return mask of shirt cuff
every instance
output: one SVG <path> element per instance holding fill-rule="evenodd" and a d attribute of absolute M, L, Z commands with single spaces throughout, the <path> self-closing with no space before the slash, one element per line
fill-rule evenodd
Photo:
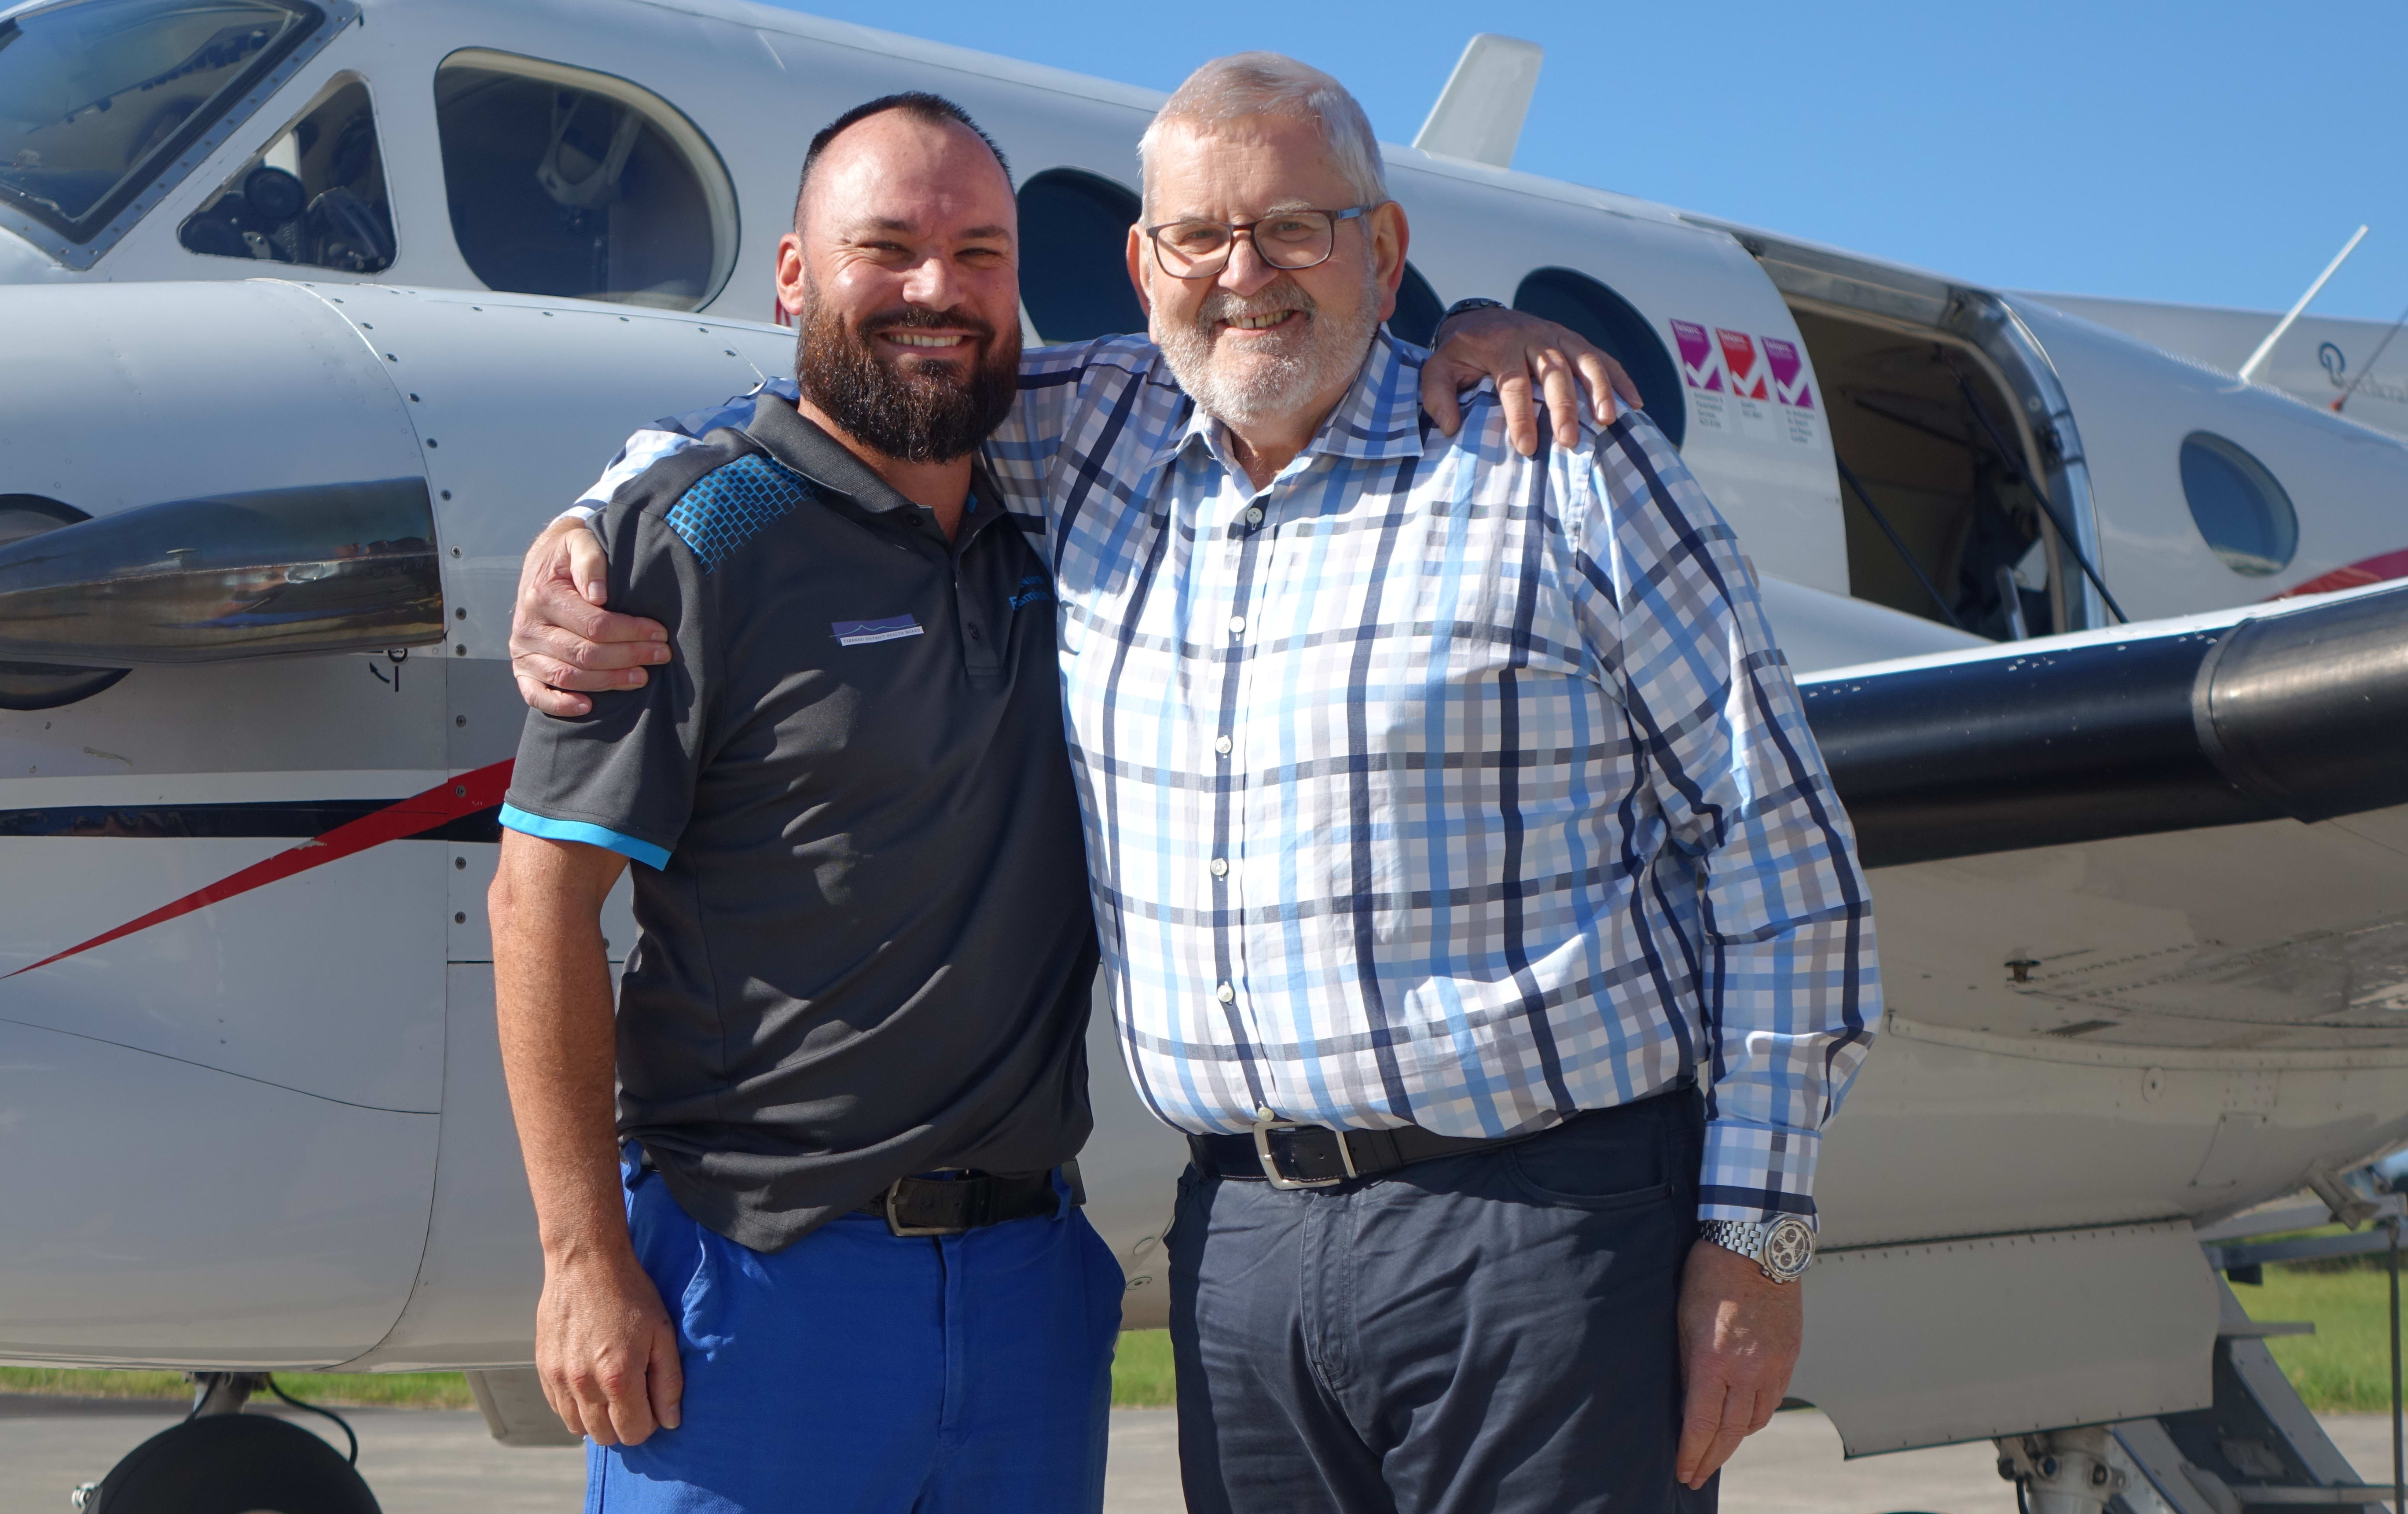
<path fill-rule="evenodd" d="M 503 828 L 545 839 L 580 844 L 612 851 L 660 871 L 665 869 L 671 856 L 668 850 L 640 839 L 589 823 L 560 820 L 526 812 L 506 802 L 499 811 L 499 823 Z"/>
<path fill-rule="evenodd" d="M 1800 1216 L 1813 1225 L 1817 1219 L 1812 1189 L 1821 1139 L 1818 1133 L 1717 1119 L 1708 1122 L 1700 1176 L 1698 1219 L 1769 1223 L 1785 1215 Z"/>

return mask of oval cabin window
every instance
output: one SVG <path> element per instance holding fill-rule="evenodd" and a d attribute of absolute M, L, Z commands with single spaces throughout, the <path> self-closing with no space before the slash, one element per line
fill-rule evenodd
<path fill-rule="evenodd" d="M 450 54 L 436 72 L 437 122 L 451 221 L 459 250 L 472 273 L 490 289 L 679 310 L 697 310 L 717 294 L 733 266 L 738 239 L 737 200 L 723 163 L 701 131 L 667 103 L 625 80 L 543 61 L 478 49 Z"/>
<path fill-rule="evenodd" d="M 1117 182 L 1082 170 L 1056 167 L 1033 175 L 1019 191 L 1022 301 L 1039 339 L 1047 343 L 1077 342 L 1111 335 L 1145 332 L 1147 323 L 1126 272 L 1125 252 L 1128 228 L 1140 217 L 1140 196 Z"/>
<path fill-rule="evenodd" d="M 2267 576 L 2278 572 L 2290 563 L 2298 545 L 2298 522 L 2295 510 L 2280 483 L 2254 456 L 2226 439 L 2204 431 L 2191 433 L 2181 445 L 2179 466 L 2186 501 L 2202 538 L 2229 570 L 2248 576 Z"/>
<path fill-rule="evenodd" d="M 1619 360 L 1644 399 L 1646 411 L 1676 449 L 1683 445 L 1685 430 L 1684 399 L 1677 369 L 1662 339 L 1638 310 L 1600 281 L 1570 268 L 1551 267 L 1535 270 L 1521 282 L 1512 304 L 1516 310 L 1553 320 L 1574 330 Z"/>

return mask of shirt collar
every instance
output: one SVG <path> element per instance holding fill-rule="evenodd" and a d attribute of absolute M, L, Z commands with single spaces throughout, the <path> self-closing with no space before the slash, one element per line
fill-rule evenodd
<path fill-rule="evenodd" d="M 1356 378 L 1301 454 L 1364 460 L 1390 460 L 1423 455 L 1419 390 L 1422 362 L 1392 339 L 1383 324 L 1378 329 Z M 1187 422 L 1164 451 L 1171 455 L 1197 442 L 1210 444 L 1218 422 L 1193 404 Z"/>
<path fill-rule="evenodd" d="M 890 516 L 900 511 L 906 520 L 925 516 L 933 527 L 934 514 L 898 492 L 823 427 L 799 412 L 793 401 L 772 382 L 755 389 L 753 413 L 743 428 L 771 458 L 808 480 L 825 497 L 833 497 L 868 516 Z M 970 493 L 953 540 L 957 546 L 968 542 L 984 526 L 1004 513 L 1005 504 L 982 455 L 974 459 Z"/>
<path fill-rule="evenodd" d="M 756 392 L 752 414 L 743 428 L 774 460 L 802 476 L 827 494 L 840 496 L 864 512 L 880 514 L 912 507 L 909 501 L 825 430 L 800 413 L 793 402 L 766 385 Z"/>

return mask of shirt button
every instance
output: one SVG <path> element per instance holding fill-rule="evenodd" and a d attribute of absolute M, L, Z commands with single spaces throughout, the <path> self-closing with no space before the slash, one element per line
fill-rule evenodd
<path fill-rule="evenodd" d="M 1233 615 L 1228 622 L 1228 629 L 1234 635 L 1242 634 L 1246 626 L 1246 618 L 1241 615 Z"/>
<path fill-rule="evenodd" d="M 1264 518 L 1264 511 L 1259 507 L 1251 507 L 1246 512 L 1244 517 L 1247 523 L 1252 526 L 1257 526 L 1261 524 Z"/>
<path fill-rule="evenodd" d="M 1228 1003 L 1234 1002 L 1235 994 L 1233 986 L 1226 981 L 1217 986 L 1216 996 L 1222 1003 Z"/>
<path fill-rule="evenodd" d="M 982 641 L 982 629 L 974 625 L 968 627 L 968 637 L 974 642 Z"/>
<path fill-rule="evenodd" d="M 1229 870 L 1227 860 L 1222 858 L 1214 858 L 1211 863 L 1211 870 L 1215 877 L 1226 877 Z"/>
<path fill-rule="evenodd" d="M 1232 738 L 1226 734 L 1216 738 L 1215 748 L 1218 753 L 1224 756 L 1229 755 L 1233 749 Z"/>

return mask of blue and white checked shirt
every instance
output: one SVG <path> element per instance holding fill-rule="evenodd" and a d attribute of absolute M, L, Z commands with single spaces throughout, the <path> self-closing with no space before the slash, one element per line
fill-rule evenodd
<path fill-rule="evenodd" d="M 1382 334 L 1354 388 L 1304 452 L 1259 494 L 1147 341 L 1124 337 L 1026 354 L 1019 406 L 985 449 L 989 467 L 1054 570 L 1065 700 L 1109 987 L 1130 1074 L 1153 1110 L 1184 1131 L 1245 1132 L 1259 1112 L 1339 1126 L 1499 1136 L 1699 1079 L 1710 1098 L 1701 1218 L 1809 1215 L 1819 1135 L 1866 1054 L 1881 1013 L 1872 919 L 1852 838 L 1734 537 L 1655 425 L 1636 414 L 1529 460 L 1512 452 L 1493 395 L 1475 395 L 1453 440 L 1421 417 L 1418 352 Z M 638 434 L 586 498 L 598 499 L 681 440 L 749 414 L 750 397 Z"/>

